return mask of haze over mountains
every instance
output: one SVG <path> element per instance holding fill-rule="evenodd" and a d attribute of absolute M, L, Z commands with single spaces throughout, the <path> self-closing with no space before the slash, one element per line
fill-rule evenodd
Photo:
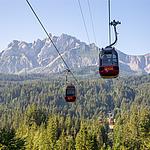
<path fill-rule="evenodd" d="M 60 57 L 57 53 L 51 42 L 47 38 L 42 40 L 38 39 L 32 43 L 26 43 L 28 42 L 14 40 L 9 44 L 7 48 L 3 50 L 0 54 L 0 73 L 10 73 L 17 74 L 24 73 L 26 69 L 27 73 L 54 73 L 62 71 L 66 68 L 62 61 Z M 57 37 L 58 36 L 54 36 L 50 35 L 63 57 L 71 69 L 75 69 L 82 68 L 89 66 L 97 67 L 99 63 L 98 60 L 98 47 L 94 44 L 87 45 L 86 43 L 82 42 L 74 37 L 71 36 L 66 34 L 62 34 L 61 36 Z M 150 73 L 150 53 L 148 53 L 144 55 L 140 55 L 136 56 L 124 54 L 124 53 L 118 50 L 120 67 L 121 71 L 121 72 L 125 72 L 127 74 L 145 74 Z"/>

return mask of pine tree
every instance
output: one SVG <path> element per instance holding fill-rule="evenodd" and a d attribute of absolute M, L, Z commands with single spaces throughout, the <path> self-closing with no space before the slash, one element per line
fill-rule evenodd
<path fill-rule="evenodd" d="M 50 149 L 54 149 L 56 144 L 56 142 L 58 138 L 58 121 L 56 117 L 54 116 L 50 116 L 48 122 L 47 130 L 47 134 L 49 146 Z"/>
<path fill-rule="evenodd" d="M 17 139 L 16 134 L 14 129 L 6 128 L 4 128 L 0 130 L 0 149 L 3 150 L 25 150 L 25 140 L 20 138 L 18 138 Z"/>
<path fill-rule="evenodd" d="M 96 138 L 96 137 L 88 133 L 88 132 L 85 122 L 83 125 L 82 123 L 80 130 L 77 135 L 76 138 L 76 150 L 94 150 L 98 149 Z"/>
<path fill-rule="evenodd" d="M 57 141 L 55 148 L 57 150 L 66 150 L 67 148 L 66 136 L 65 135 L 64 130 L 63 130 L 61 135 Z"/>
<path fill-rule="evenodd" d="M 83 124 L 81 124 L 81 126 L 80 130 L 77 134 L 76 139 L 76 146 L 75 144 L 76 150 L 85 150 L 86 149 L 86 145 L 87 131 L 86 126 Z"/>

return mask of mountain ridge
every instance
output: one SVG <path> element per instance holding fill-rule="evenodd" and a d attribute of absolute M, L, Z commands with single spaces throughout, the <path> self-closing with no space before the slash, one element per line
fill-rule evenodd
<path fill-rule="evenodd" d="M 20 74 L 25 72 L 25 71 L 29 73 L 54 73 L 63 71 L 65 68 L 65 66 L 62 61 L 60 57 L 57 53 L 54 47 L 47 37 L 46 39 L 40 40 L 42 39 L 38 39 L 32 43 L 28 43 L 24 41 L 13 40 L 8 46 L 7 48 L 3 50 L 0 54 L 0 73 L 7 73 Z M 90 66 L 98 66 L 99 62 L 98 61 L 98 55 L 99 49 L 94 43 L 87 45 L 87 44 L 72 36 L 65 34 L 63 34 L 59 36 L 52 36 L 52 34 L 49 34 L 58 49 L 70 68 L 80 68 Z M 150 53 L 149 53 L 142 55 L 128 55 L 118 50 L 117 49 L 119 56 L 119 60 L 121 71 L 125 71 L 128 75 L 128 73 L 135 74 L 145 74 L 150 73 Z"/>

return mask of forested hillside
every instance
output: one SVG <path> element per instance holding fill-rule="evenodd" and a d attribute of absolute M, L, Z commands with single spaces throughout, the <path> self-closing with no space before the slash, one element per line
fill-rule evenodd
<path fill-rule="evenodd" d="M 52 80 L 43 77 L 31 78 L 26 81 L 23 77 L 15 76 L 6 76 L 0 75 L 0 126 L 1 130 L 0 139 L 0 149 L 17 149 L 40 150 L 75 150 L 73 149 L 82 150 L 101 150 L 105 149 L 124 150 L 150 150 L 150 75 L 124 78 L 119 78 L 111 80 L 95 79 L 91 79 L 79 80 L 80 85 L 76 85 L 78 91 L 76 103 L 67 103 L 64 98 L 65 88 L 65 82 L 60 78 Z M 110 113 L 114 121 L 114 126 L 112 130 L 109 125 Z"/>

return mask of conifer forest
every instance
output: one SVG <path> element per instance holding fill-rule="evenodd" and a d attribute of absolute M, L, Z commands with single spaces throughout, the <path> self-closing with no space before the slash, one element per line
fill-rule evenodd
<path fill-rule="evenodd" d="M 131 77 L 120 77 L 116 79 L 111 79 L 107 80 L 101 79 L 83 79 L 79 80 L 80 85 L 77 88 L 77 98 L 75 103 L 67 103 L 64 98 L 65 94 L 65 81 L 60 78 L 51 79 L 47 77 L 41 77 L 34 78 L 31 76 L 25 79 L 24 77 L 12 75 L 5 75 L 1 74 L 0 77 L 0 149 L 3 150 L 149 150 L 150 148 L 150 75 L 137 76 Z"/>

